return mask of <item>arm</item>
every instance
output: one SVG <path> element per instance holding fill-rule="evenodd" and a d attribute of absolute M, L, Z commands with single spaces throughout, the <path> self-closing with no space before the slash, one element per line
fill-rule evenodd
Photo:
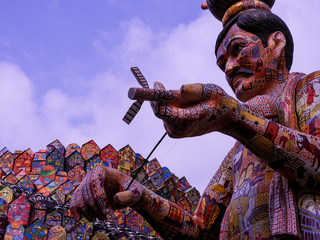
<path fill-rule="evenodd" d="M 166 129 L 170 136 L 178 138 L 196 136 L 208 133 L 214 131 L 218 131 L 233 137 L 249 148 L 249 149 L 273 168 L 277 170 L 284 176 L 303 187 L 311 190 L 320 192 L 320 182 L 318 182 L 318 178 L 320 162 L 320 150 L 319 146 L 320 142 L 318 138 L 272 121 L 272 117 L 276 119 L 278 108 L 277 104 L 270 96 L 259 96 L 245 103 L 241 103 L 226 94 L 220 87 L 213 84 L 197 84 L 185 85 L 178 91 L 171 92 L 164 89 L 162 85 L 158 83 L 154 87 L 160 92 L 152 96 L 148 99 L 144 99 L 153 101 L 152 105 L 156 115 L 163 120 Z M 283 145 L 283 140 L 288 134 L 288 145 Z M 266 103 L 272 111 L 264 111 Z M 290 112 L 291 116 L 285 117 L 296 117 L 295 112 Z M 159 98 L 155 99 L 151 97 L 156 96 Z"/>
<path fill-rule="evenodd" d="M 158 233 L 165 239 L 218 239 L 220 230 L 220 226 L 225 210 L 229 203 L 232 195 L 232 149 L 227 156 L 226 156 L 218 170 L 206 188 L 200 200 L 194 215 L 187 212 L 177 205 L 157 195 L 153 192 L 145 188 L 144 189 L 141 200 L 137 205 L 133 206 L 134 209 L 145 218 Z"/>
<path fill-rule="evenodd" d="M 127 207 L 131 207 L 144 217 L 159 234 L 166 239 L 207 239 L 208 233 L 212 237 L 216 238 L 219 234 L 220 225 L 225 209 L 229 203 L 232 193 L 231 166 L 231 161 L 232 151 L 230 151 L 217 172 L 206 189 L 201 199 L 194 216 L 187 212 L 179 206 L 159 196 L 136 181 L 133 182 L 128 191 L 124 190 L 131 180 L 131 178 L 114 169 L 98 166 L 88 173 L 74 193 L 70 204 L 72 213 L 77 221 L 83 214 L 88 220 L 92 221 L 97 218 L 104 220 L 108 212 L 108 208 L 117 209 Z"/>

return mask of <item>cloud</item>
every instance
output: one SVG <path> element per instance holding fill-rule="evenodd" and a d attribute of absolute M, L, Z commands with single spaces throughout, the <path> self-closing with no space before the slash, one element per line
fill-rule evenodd
<path fill-rule="evenodd" d="M 5 62 L 0 62 L 0 78 L 1 92 L 0 96 L 1 108 L 0 129 L 1 133 L 1 144 L 10 144 L 10 147 L 18 147 L 22 145 L 20 144 L 29 140 L 31 143 L 33 128 L 25 124 L 25 123 L 30 121 L 35 123 L 39 120 L 36 117 L 36 106 L 33 99 L 34 95 L 32 83 L 19 67 Z"/>
<path fill-rule="evenodd" d="M 320 8 L 320 2 L 316 0 L 308 1 L 308 5 L 302 2 L 297 0 L 286 0 L 276 2 L 274 7 L 273 12 L 279 16 L 285 21 L 289 28 L 293 36 L 295 47 L 294 53 L 294 57 L 292 71 L 296 71 L 308 73 L 315 71 L 319 69 L 318 58 L 320 51 L 320 46 L 318 42 L 319 37 L 318 30 L 320 27 L 320 23 L 317 19 L 317 14 L 315 10 Z"/>

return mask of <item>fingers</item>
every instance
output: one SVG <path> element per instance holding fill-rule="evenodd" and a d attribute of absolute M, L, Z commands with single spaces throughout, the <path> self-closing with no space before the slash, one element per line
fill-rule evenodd
<path fill-rule="evenodd" d="M 131 206 L 135 204 L 137 202 L 135 202 L 133 197 L 134 195 L 131 190 L 126 190 L 128 191 L 119 192 L 114 196 L 114 200 L 119 207 L 124 206 Z"/>
<path fill-rule="evenodd" d="M 88 178 L 86 178 L 85 180 L 84 178 L 85 184 L 83 185 L 82 196 L 85 203 L 85 206 L 81 208 L 81 210 L 82 212 L 89 221 L 94 221 L 98 216 L 99 212 L 96 206 L 95 205 L 95 199 L 92 191 L 91 184 L 91 180 Z"/>
<path fill-rule="evenodd" d="M 137 88 L 130 88 L 128 93 L 128 97 L 133 100 L 148 101 L 167 102 L 173 103 L 181 101 L 180 100 L 180 91 L 176 90 L 167 90 L 157 89 Z"/>
<path fill-rule="evenodd" d="M 89 171 L 87 175 L 75 191 L 70 202 L 71 211 L 77 221 L 80 220 L 82 215 L 86 217 L 90 221 L 94 221 L 98 218 L 104 220 L 109 211 L 110 208 L 116 209 L 134 205 L 140 200 L 142 193 L 142 186 L 135 180 L 128 190 L 121 192 L 129 183 L 131 179 L 126 175 L 123 174 L 116 170 L 107 168 L 100 166 L 96 166 L 93 170 Z"/>
<path fill-rule="evenodd" d="M 90 174 L 88 172 L 88 175 L 84 178 L 82 182 L 78 187 L 73 194 L 70 205 L 71 207 L 71 211 L 77 221 L 81 219 L 81 218 L 82 213 L 89 221 L 92 221 L 94 217 L 91 214 L 93 213 L 92 208 L 92 203 L 93 197 L 91 192 L 88 187 L 88 179 L 90 178 Z"/>
<path fill-rule="evenodd" d="M 75 219 L 75 221 L 79 221 L 81 219 L 81 215 L 80 208 L 84 206 L 84 202 L 82 198 L 81 192 L 82 191 L 78 190 L 79 186 L 73 194 L 72 197 L 70 204 L 70 209 Z"/>
<path fill-rule="evenodd" d="M 87 176 L 83 180 L 74 193 L 72 197 L 70 205 L 72 213 L 76 221 L 80 220 L 83 214 L 89 221 L 93 221 L 97 218 L 101 219 L 105 219 L 107 211 L 108 203 L 103 187 L 104 183 L 104 173 L 102 167 L 98 167 L 88 172 Z"/>
<path fill-rule="evenodd" d="M 210 125 L 212 130 L 216 129 L 210 123 L 214 120 L 219 116 L 220 111 L 215 102 L 203 101 L 195 105 L 190 106 L 192 107 L 183 108 L 172 106 L 160 106 L 157 115 L 159 118 L 163 119 L 166 130 L 170 137 L 176 138 L 196 136 L 202 135 L 208 131 L 208 128 Z"/>
<path fill-rule="evenodd" d="M 223 93 L 224 91 L 219 87 L 213 84 L 202 84 L 200 83 L 183 85 L 179 90 L 165 90 L 164 86 L 160 82 L 155 82 L 154 89 L 140 88 L 130 88 L 128 94 L 129 98 L 133 100 L 148 101 L 152 101 L 162 103 L 166 103 L 181 106 L 207 100 L 215 97 L 217 93 Z"/>
<path fill-rule="evenodd" d="M 108 212 L 109 202 L 104 188 L 105 184 L 105 178 L 106 172 L 104 168 L 99 166 L 94 169 L 94 176 L 90 184 L 91 184 L 91 188 L 92 194 L 94 200 L 94 204 L 93 210 L 97 212 L 97 217 L 102 220 L 104 220 L 105 219 Z"/>
<path fill-rule="evenodd" d="M 194 83 L 196 84 L 191 84 L 183 85 L 180 90 L 181 94 L 181 99 L 184 105 L 185 104 L 196 103 L 198 102 L 216 98 L 217 94 L 221 95 L 225 95 L 226 94 L 223 89 L 218 86 L 214 84 L 208 84 Z"/>
<path fill-rule="evenodd" d="M 141 198 L 142 194 L 142 187 L 138 181 L 133 181 L 128 190 L 118 192 L 114 197 L 115 203 L 119 205 L 119 206 L 123 206 L 127 207 L 128 206 L 132 206 L 136 204 Z M 122 184 L 121 184 L 123 189 L 127 189 L 128 185 L 131 181 L 131 179 L 126 176 L 125 175 L 123 179 L 122 177 Z"/>
<path fill-rule="evenodd" d="M 165 89 L 164 85 L 160 82 L 156 82 L 158 81 L 154 82 L 154 89 L 162 90 L 166 90 Z"/>
<path fill-rule="evenodd" d="M 203 84 L 197 83 L 195 84 L 193 84 L 183 85 L 180 90 L 181 92 L 181 99 L 185 102 L 183 103 L 193 102 L 197 102 L 202 100 L 202 98 Z"/>
<path fill-rule="evenodd" d="M 208 101 L 203 101 L 199 103 L 185 108 L 169 105 L 165 105 L 159 106 L 159 109 L 157 113 L 156 113 L 159 118 L 163 119 L 169 121 L 167 122 L 177 123 L 177 121 L 190 120 L 200 120 L 204 118 L 210 118 L 214 112 L 217 108 L 216 104 L 215 103 L 211 103 Z"/>

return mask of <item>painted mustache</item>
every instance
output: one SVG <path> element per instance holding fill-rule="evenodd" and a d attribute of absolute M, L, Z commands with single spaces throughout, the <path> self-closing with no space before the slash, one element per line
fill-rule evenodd
<path fill-rule="evenodd" d="M 241 74 L 245 74 L 249 75 L 249 76 L 254 74 L 254 72 L 248 69 L 246 69 L 240 68 L 242 69 L 238 69 L 231 74 L 229 78 L 228 76 L 228 80 L 230 85 L 234 92 L 233 84 L 232 86 L 234 78 L 238 75 Z"/>

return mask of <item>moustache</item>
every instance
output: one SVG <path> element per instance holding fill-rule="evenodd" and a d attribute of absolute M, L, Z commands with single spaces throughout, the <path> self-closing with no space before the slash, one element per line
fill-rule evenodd
<path fill-rule="evenodd" d="M 232 73 L 228 79 L 229 79 L 229 83 L 232 88 L 232 84 L 234 79 L 237 75 L 242 74 L 253 75 L 254 73 L 254 72 L 248 69 L 246 69 L 240 68 L 242 69 L 238 69 Z"/>

